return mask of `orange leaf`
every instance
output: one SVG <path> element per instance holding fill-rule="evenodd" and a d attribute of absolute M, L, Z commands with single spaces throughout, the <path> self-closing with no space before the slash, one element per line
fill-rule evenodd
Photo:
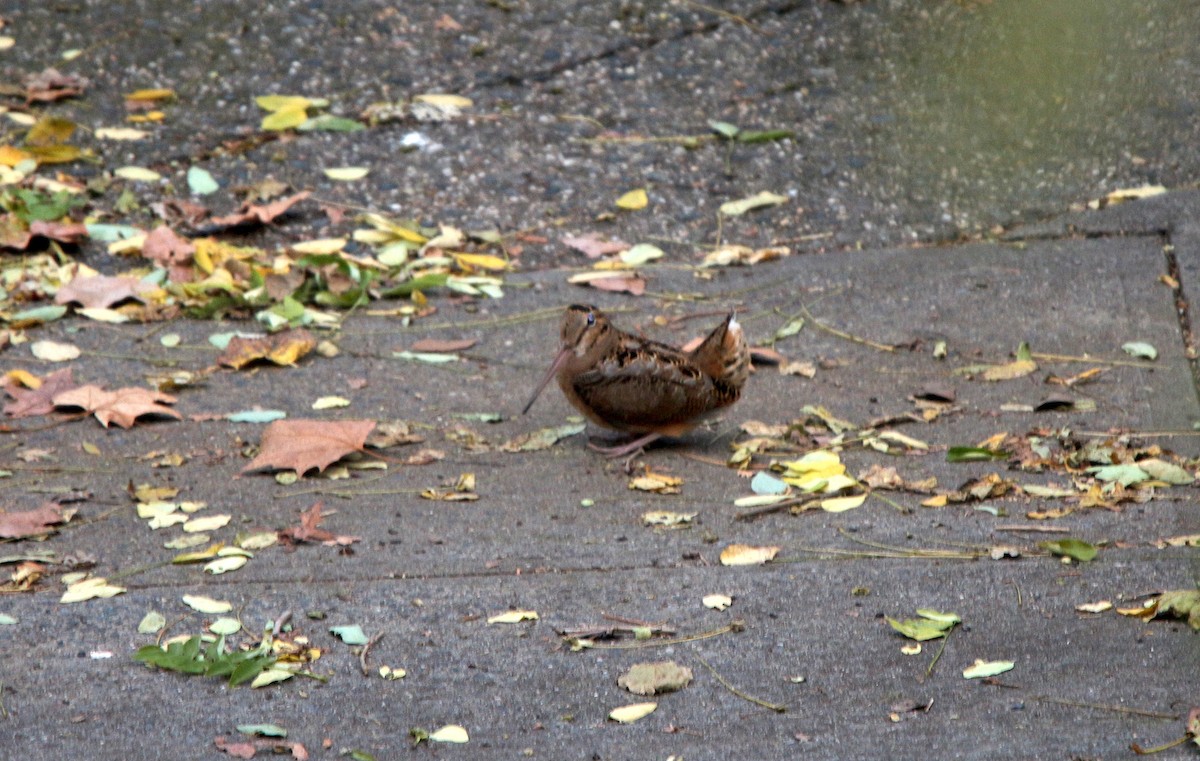
<path fill-rule="evenodd" d="M 279 365 L 293 366 L 299 358 L 304 356 L 315 348 L 317 342 L 312 334 L 307 330 L 300 329 L 288 331 L 264 338 L 248 338 L 235 337 L 231 339 L 226 349 L 218 358 L 218 364 L 238 370 L 256 360 L 264 359 Z"/>
<path fill-rule="evenodd" d="M 106 429 L 113 422 L 123 428 L 130 428 L 139 416 L 150 414 L 162 415 L 182 419 L 180 413 L 162 404 L 170 404 L 176 401 L 175 397 L 150 389 L 135 387 L 128 387 L 109 391 L 91 384 L 54 395 L 53 404 L 57 407 L 80 407 L 93 414 Z"/>

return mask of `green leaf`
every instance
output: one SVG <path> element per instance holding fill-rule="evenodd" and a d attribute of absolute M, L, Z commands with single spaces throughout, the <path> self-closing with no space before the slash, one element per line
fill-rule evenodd
<path fill-rule="evenodd" d="M 36 307 L 20 311 L 8 317 L 8 321 L 14 323 L 41 323 L 50 322 L 61 318 L 67 312 L 67 307 L 60 305 L 54 305 L 52 306 L 46 306 Z"/>
<path fill-rule="evenodd" d="M 286 412 L 279 410 L 249 410 L 230 414 L 225 418 L 231 422 L 264 424 L 287 417 Z"/>
<path fill-rule="evenodd" d="M 721 121 L 709 120 L 708 125 L 712 131 L 724 138 L 729 139 L 733 139 L 740 133 L 740 128 L 733 124 Z"/>
<path fill-rule="evenodd" d="M 1150 474 L 1143 470 L 1138 465 L 1130 464 L 1120 465 L 1099 466 L 1087 468 L 1087 471 L 1094 474 L 1097 479 L 1107 482 L 1119 482 L 1124 487 L 1150 479 Z"/>
<path fill-rule="evenodd" d="M 380 294 L 385 298 L 400 298 L 409 296 L 415 291 L 424 291 L 432 288 L 444 286 L 449 276 L 445 274 L 427 274 L 407 281 L 384 291 Z"/>
<path fill-rule="evenodd" d="M 1056 556 L 1068 557 L 1081 562 L 1087 562 L 1094 559 L 1098 551 L 1096 547 L 1079 539 L 1071 538 L 1040 542 L 1038 546 Z"/>
<path fill-rule="evenodd" d="M 906 619 L 902 621 L 888 617 L 886 619 L 893 629 L 907 637 L 916 641 L 926 641 L 947 636 L 950 630 L 958 623 L 957 616 L 953 616 L 955 620 L 935 620 L 930 618 Z"/>
<path fill-rule="evenodd" d="M 1029 344 L 1026 342 L 1021 342 L 1018 347 L 1015 353 L 1015 359 L 1018 361 L 1033 361 L 1032 353 Z"/>
<path fill-rule="evenodd" d="M 1157 350 L 1151 344 L 1143 342 L 1128 342 L 1122 345 L 1122 350 L 1133 357 L 1144 358 L 1152 361 L 1157 358 Z"/>
<path fill-rule="evenodd" d="M 958 446 L 947 449 L 947 462 L 954 463 L 1000 460 L 1008 458 L 1010 453 L 1002 450 L 992 450 L 984 448 Z"/>
<path fill-rule="evenodd" d="M 243 734 L 254 736 L 275 737 L 287 737 L 288 733 L 286 729 L 273 724 L 244 724 L 236 726 L 237 731 Z"/>
<path fill-rule="evenodd" d="M 217 191 L 219 189 L 219 185 L 210 173 L 201 167 L 193 166 L 187 170 L 186 180 L 190 191 L 194 195 L 207 195 Z"/>
<path fill-rule="evenodd" d="M 369 640 L 360 626 L 356 625 L 340 626 L 330 627 L 330 633 L 338 637 L 345 643 L 349 645 L 365 645 Z"/>

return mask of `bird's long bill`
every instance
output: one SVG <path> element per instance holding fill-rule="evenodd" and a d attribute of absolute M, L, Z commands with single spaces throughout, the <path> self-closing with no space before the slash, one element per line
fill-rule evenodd
<path fill-rule="evenodd" d="M 522 415 L 526 414 L 540 394 L 559 370 L 569 357 L 572 351 L 572 347 L 564 347 L 559 352 L 543 378 L 539 383 L 521 412 Z"/>

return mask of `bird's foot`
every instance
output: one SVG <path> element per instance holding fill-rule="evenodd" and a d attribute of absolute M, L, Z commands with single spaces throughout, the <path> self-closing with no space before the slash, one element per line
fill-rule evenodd
<path fill-rule="evenodd" d="M 588 448 L 610 458 L 620 458 L 631 454 L 635 456 L 641 453 L 646 445 L 660 438 L 662 434 L 654 433 L 648 433 L 629 442 L 615 446 L 601 446 L 588 441 Z"/>

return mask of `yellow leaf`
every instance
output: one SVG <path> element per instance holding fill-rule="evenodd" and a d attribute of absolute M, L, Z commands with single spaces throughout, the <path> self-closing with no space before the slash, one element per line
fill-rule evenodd
<path fill-rule="evenodd" d="M 643 522 L 647 525 L 655 525 L 671 527 L 676 527 L 688 524 L 694 519 L 697 513 L 686 513 L 666 511 L 649 511 L 642 514 Z"/>
<path fill-rule="evenodd" d="M 134 100 L 145 101 L 162 100 L 174 98 L 175 94 L 174 90 L 166 88 L 154 88 L 152 89 L 140 89 L 124 96 L 126 100 Z"/>
<path fill-rule="evenodd" d="M 106 578 L 99 577 L 85 579 L 69 585 L 60 599 L 60 603 L 74 603 L 99 598 L 109 598 L 126 591 L 124 587 L 109 584 Z"/>
<path fill-rule="evenodd" d="M 161 174 L 147 168 L 135 166 L 125 166 L 114 170 L 113 174 L 118 177 L 129 180 L 134 181 L 155 182 L 161 179 Z"/>
<path fill-rule="evenodd" d="M 1106 611 L 1113 608 L 1113 604 L 1109 601 L 1104 600 L 1093 603 L 1085 603 L 1074 606 L 1077 611 L 1089 613 L 1098 613 Z"/>
<path fill-rule="evenodd" d="M 927 507 L 945 507 L 948 503 L 948 496 L 943 494 L 939 495 L 936 495 L 921 502 L 921 505 Z"/>
<path fill-rule="evenodd" d="M 347 242 L 346 238 L 328 238 L 300 242 L 292 245 L 291 249 L 297 253 L 315 255 L 325 255 L 337 253 L 343 250 Z"/>
<path fill-rule="evenodd" d="M 722 204 L 719 208 L 720 213 L 727 216 L 738 216 L 751 210 L 767 206 L 779 205 L 787 201 L 788 197 L 763 191 L 756 195 Z"/>
<path fill-rule="evenodd" d="M 183 530 L 187 533 L 194 533 L 210 531 L 220 528 L 228 524 L 231 520 L 231 516 L 227 514 L 215 515 L 192 519 L 183 524 Z"/>
<path fill-rule="evenodd" d="M 609 714 L 609 718 L 620 723 L 631 723 L 643 718 L 653 712 L 657 707 L 657 703 L 651 702 L 631 704 L 613 709 Z"/>
<path fill-rule="evenodd" d="M 289 107 L 273 111 L 262 119 L 260 126 L 264 131 L 283 131 L 297 127 L 308 119 L 305 107 Z"/>
<path fill-rule="evenodd" d="M 182 600 L 187 606 L 199 612 L 209 614 L 219 614 L 229 612 L 233 610 L 233 605 L 226 601 L 220 601 L 209 597 L 197 595 L 183 595 Z"/>
<path fill-rule="evenodd" d="M 36 389 L 40 388 L 43 382 L 40 378 L 25 370 L 21 369 L 13 369 L 5 373 L 3 377 L 8 381 L 11 381 L 25 388 L 32 389 Z"/>
<path fill-rule="evenodd" d="M 171 560 L 172 564 L 189 564 L 193 563 L 204 562 L 216 557 L 223 547 L 223 543 L 217 543 L 208 547 L 203 550 L 178 554 Z"/>
<path fill-rule="evenodd" d="M 645 208 L 648 204 L 648 196 L 645 189 L 639 188 L 625 193 L 617 199 L 615 203 L 618 208 L 631 211 Z"/>
<path fill-rule="evenodd" d="M 859 495 L 830 498 L 820 501 L 820 507 L 827 512 L 841 512 L 861 506 L 865 501 L 868 495 L 865 493 Z"/>
<path fill-rule="evenodd" d="M 126 120 L 131 123 L 143 123 L 160 122 L 165 119 L 165 112 L 155 110 L 147 112 L 143 114 L 132 114 L 127 116 Z"/>
<path fill-rule="evenodd" d="M 9 167 L 13 167 L 23 161 L 33 159 L 32 155 L 27 152 L 9 145 L 4 145 L 0 147 L 0 165 Z"/>
<path fill-rule="evenodd" d="M 228 572 L 238 570 L 248 562 L 248 558 L 244 556 L 227 556 L 219 558 L 208 563 L 204 567 L 204 571 L 209 574 L 218 575 Z"/>
<path fill-rule="evenodd" d="M 337 167 L 323 169 L 323 173 L 330 179 L 338 181 L 355 181 L 366 177 L 370 170 L 366 167 Z"/>
<path fill-rule="evenodd" d="M 984 371 L 981 376 L 984 380 L 993 381 L 1010 380 L 1026 376 L 1037 370 L 1037 364 L 1032 360 L 1016 360 L 1007 364 L 991 366 Z"/>
<path fill-rule="evenodd" d="M 276 112 L 283 110 L 304 110 L 312 105 L 312 101 L 308 98 L 301 96 L 267 95 L 269 96 L 259 96 L 255 98 L 256 104 L 261 108 L 267 111 Z"/>
<path fill-rule="evenodd" d="M 317 399 L 312 405 L 312 409 L 317 410 L 323 410 L 348 407 L 351 402 L 347 398 L 336 396 L 325 396 Z"/>
<path fill-rule="evenodd" d="M 774 558 L 781 548 L 777 546 L 753 546 L 742 544 L 732 544 L 723 549 L 720 555 L 721 564 L 727 566 L 754 565 L 761 565 Z"/>
<path fill-rule="evenodd" d="M 457 253 L 453 255 L 460 268 L 467 269 L 473 268 L 496 271 L 505 269 L 509 266 L 508 262 L 501 258 L 493 255 L 462 253 Z"/>
<path fill-rule="evenodd" d="M 491 624 L 496 623 L 516 623 L 527 620 L 537 620 L 538 616 L 537 612 L 532 610 L 513 610 L 487 618 L 487 623 Z"/>
<path fill-rule="evenodd" d="M 450 94 L 430 93 L 417 95 L 413 99 L 414 102 L 425 103 L 441 107 L 447 107 L 459 109 L 468 108 L 473 106 L 473 100 L 462 96 Z"/>
<path fill-rule="evenodd" d="M 428 739 L 433 742 L 452 743 L 460 744 L 469 742 L 467 730 L 463 727 L 458 725 L 447 725 L 442 727 L 430 734 Z"/>
<path fill-rule="evenodd" d="M 35 147 L 46 147 L 60 145 L 71 137 L 77 126 L 73 121 L 65 118 L 53 116 L 44 116 L 36 121 L 30 128 L 26 134 L 25 141 L 26 146 Z"/>

